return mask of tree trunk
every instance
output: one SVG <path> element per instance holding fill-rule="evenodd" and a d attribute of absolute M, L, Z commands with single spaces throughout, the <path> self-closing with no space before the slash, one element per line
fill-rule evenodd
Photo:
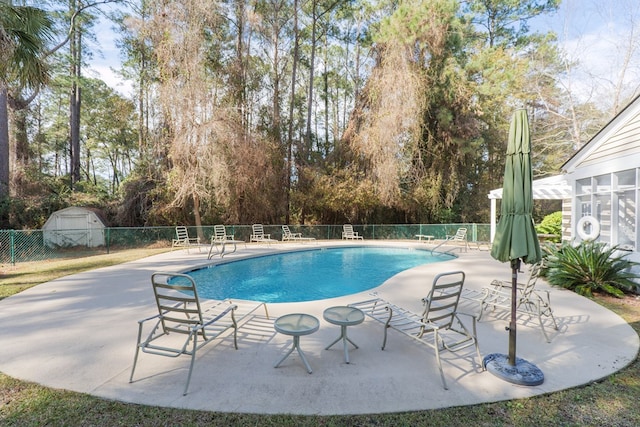
<path fill-rule="evenodd" d="M 7 106 L 8 100 L 7 88 L 0 84 L 0 198 L 8 196 L 10 168 L 9 155 L 8 108 Z"/>
<path fill-rule="evenodd" d="M 291 82 L 291 95 L 289 109 L 289 119 L 287 141 L 287 173 L 286 212 L 285 221 L 288 225 L 290 222 L 290 212 L 291 204 L 290 200 L 292 179 L 292 169 L 294 165 L 293 158 L 293 136 L 294 118 L 295 92 L 297 67 L 299 52 L 298 14 L 298 0 L 294 0 L 294 47 L 292 63 Z"/>
<path fill-rule="evenodd" d="M 16 163 L 14 170 L 23 168 L 28 164 L 30 156 L 29 153 L 29 144 L 27 132 L 27 106 L 25 105 L 13 109 L 10 117 L 10 121 L 13 126 L 13 134 L 15 146 L 15 157 Z"/>
<path fill-rule="evenodd" d="M 316 14 L 317 6 L 317 0 L 312 0 L 312 21 L 311 44 L 311 52 L 309 68 L 309 84 L 307 104 L 307 117 L 305 139 L 305 151 L 304 155 L 306 160 L 310 154 L 312 146 L 311 139 L 311 124 L 313 100 L 314 74 L 315 60 L 316 42 L 317 12 Z"/>
<path fill-rule="evenodd" d="M 281 131 L 280 108 L 280 78 L 279 62 L 280 44 L 279 31 L 280 33 L 279 19 L 280 5 L 274 5 L 274 9 L 275 19 L 273 20 L 272 33 L 272 43 L 274 55 L 273 64 L 273 98 L 272 102 L 273 114 L 273 122 L 272 127 L 274 140 L 281 144 Z"/>
<path fill-rule="evenodd" d="M 325 112 L 324 110 L 325 122 L 324 127 L 325 133 L 324 156 L 327 157 L 329 150 L 329 89 L 329 82 L 328 78 L 329 72 L 327 65 L 328 59 L 328 37 L 325 37 L 325 51 L 323 80 L 324 86 L 324 102 Z"/>
<path fill-rule="evenodd" d="M 70 143 L 71 165 L 71 186 L 73 190 L 76 183 L 80 181 L 81 178 L 80 173 L 81 168 L 80 165 L 80 116 L 80 88 L 78 87 L 76 81 L 72 85 L 70 100 Z"/>
<path fill-rule="evenodd" d="M 197 234 L 200 242 L 203 243 L 205 242 L 204 234 L 202 228 L 202 222 L 200 212 L 200 204 L 199 197 L 197 193 L 193 193 L 194 208 L 194 212 L 195 224 L 197 228 Z"/>
<path fill-rule="evenodd" d="M 73 189 L 76 183 L 80 181 L 81 177 L 80 144 L 80 122 L 81 100 L 81 89 L 78 84 L 81 74 L 81 35 L 79 31 L 74 28 L 70 45 L 71 51 L 71 72 L 72 84 L 70 98 L 70 142 L 71 164 L 71 188 Z"/>
<path fill-rule="evenodd" d="M 234 99 L 241 113 L 243 128 L 248 132 L 249 126 L 249 109 L 247 105 L 246 90 L 246 66 L 244 58 L 246 48 L 243 41 L 245 29 L 245 4 L 243 0 L 236 0 L 235 10 L 237 31 L 236 52 L 235 63 L 236 61 L 235 78 L 231 80 L 235 83 L 233 86 Z"/>

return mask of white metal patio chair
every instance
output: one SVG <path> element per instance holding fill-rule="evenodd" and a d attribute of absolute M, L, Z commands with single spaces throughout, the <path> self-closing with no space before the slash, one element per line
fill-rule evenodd
<path fill-rule="evenodd" d="M 237 243 L 244 243 L 246 248 L 246 242 L 241 240 L 236 240 L 233 234 L 227 234 L 225 225 L 214 225 L 214 234 L 211 238 L 211 243 L 208 255 L 208 259 L 212 258 L 214 254 L 218 254 L 221 258 L 226 254 L 235 252 L 237 249 Z M 233 250 L 229 251 L 226 250 L 228 244 L 233 245 Z"/>
<path fill-rule="evenodd" d="M 465 252 L 468 247 L 467 232 L 467 228 L 462 227 L 457 229 L 456 233 L 453 235 L 447 235 L 446 240 L 447 244 L 456 244 L 461 245 L 465 248 Z"/>
<path fill-rule="evenodd" d="M 532 266 L 530 272 L 528 280 L 524 283 L 517 283 L 517 290 L 516 312 L 530 316 L 535 316 L 538 320 L 540 327 L 547 342 L 551 342 L 550 338 L 545 327 L 545 322 L 543 318 L 549 318 L 555 331 L 559 329 L 551 306 L 549 290 L 537 290 L 536 287 L 542 265 L 539 263 Z M 493 280 L 490 285 L 479 291 L 475 290 L 467 290 L 463 291 L 462 297 L 469 300 L 477 301 L 479 305 L 477 317 L 480 322 L 485 311 L 500 309 L 507 310 L 511 310 L 512 284 L 510 281 L 498 280 Z"/>
<path fill-rule="evenodd" d="M 282 241 L 293 241 L 304 242 L 315 241 L 316 239 L 312 237 L 304 237 L 303 238 L 302 233 L 295 233 L 291 232 L 289 226 L 287 225 L 282 225 Z"/>
<path fill-rule="evenodd" d="M 252 233 L 250 237 L 250 242 L 266 243 L 269 244 L 272 242 L 277 242 L 277 240 L 271 239 L 271 234 L 265 234 L 263 224 L 252 224 Z"/>
<path fill-rule="evenodd" d="M 344 224 L 343 227 L 342 235 L 342 239 L 353 240 L 363 240 L 363 237 L 359 235 L 359 233 L 354 231 L 353 226 L 350 224 Z"/>
<path fill-rule="evenodd" d="M 176 238 L 172 240 L 172 250 L 177 247 L 182 248 L 186 248 L 188 253 L 190 247 L 196 247 L 200 250 L 200 237 L 189 237 L 188 230 L 186 226 L 178 226 L 175 228 L 176 234 Z"/>
<path fill-rule="evenodd" d="M 433 284 L 428 296 L 422 299 L 424 310 L 421 314 L 417 314 L 379 298 L 351 304 L 349 306 L 359 308 L 366 315 L 384 325 L 384 336 L 382 346 L 382 351 L 386 347 L 387 339 L 387 329 L 391 328 L 428 346 L 434 349 L 443 387 L 448 389 L 443 370 L 440 355 L 441 350 L 457 351 L 474 345 L 479 367 L 483 366 L 477 337 L 475 316 L 457 311 L 458 305 L 464 282 L 465 274 L 461 271 L 438 274 L 434 279 Z M 460 319 L 459 314 L 467 315 L 471 320 L 471 329 L 467 328 Z"/>
<path fill-rule="evenodd" d="M 182 355 L 189 355 L 191 359 L 183 395 L 187 394 L 198 350 L 216 338 L 225 338 L 225 332 L 230 331 L 233 335 L 234 346 L 237 350 L 237 335 L 238 323 L 263 305 L 268 319 L 267 307 L 264 303 L 250 302 L 233 303 L 229 300 L 200 302 L 195 282 L 190 276 L 178 273 L 158 272 L 152 274 L 151 280 L 158 314 L 138 321 L 138 334 L 135 354 L 129 382 L 133 382 L 134 375 L 140 352 L 156 355 L 176 358 Z"/>

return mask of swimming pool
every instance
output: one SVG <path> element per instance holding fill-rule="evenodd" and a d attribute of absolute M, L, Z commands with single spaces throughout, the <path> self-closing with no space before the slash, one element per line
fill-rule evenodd
<path fill-rule="evenodd" d="M 456 256 L 444 254 L 432 255 L 430 251 L 395 247 L 343 247 L 339 248 L 325 248 L 275 254 L 227 262 L 187 272 L 196 282 L 199 295 L 204 298 L 215 299 L 233 298 L 273 303 L 311 301 L 347 295 L 371 289 L 380 285 L 389 278 L 400 272 L 419 265 L 450 260 Z"/>

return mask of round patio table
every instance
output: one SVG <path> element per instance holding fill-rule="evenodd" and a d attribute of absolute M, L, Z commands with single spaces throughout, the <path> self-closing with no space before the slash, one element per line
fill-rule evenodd
<path fill-rule="evenodd" d="M 341 326 L 341 335 L 333 342 L 325 348 L 327 350 L 339 341 L 343 341 L 345 363 L 350 364 L 347 341 L 353 345 L 357 350 L 358 346 L 347 336 L 347 327 L 359 324 L 364 321 L 364 313 L 359 309 L 353 307 L 343 306 L 335 306 L 326 309 L 323 314 L 324 319 L 329 323 Z"/>
<path fill-rule="evenodd" d="M 274 327 L 276 331 L 293 337 L 293 345 L 285 355 L 275 364 L 275 368 L 279 367 L 282 362 L 295 350 L 298 352 L 309 374 L 311 374 L 312 370 L 302 350 L 299 345 L 300 336 L 315 333 L 319 328 L 319 322 L 317 318 L 308 314 L 294 313 L 281 316 L 275 320 Z"/>

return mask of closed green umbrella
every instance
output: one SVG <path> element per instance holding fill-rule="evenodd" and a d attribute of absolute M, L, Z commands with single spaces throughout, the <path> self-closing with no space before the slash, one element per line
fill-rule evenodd
<path fill-rule="evenodd" d="M 492 246 L 491 256 L 502 262 L 522 260 L 528 264 L 534 264 L 540 261 L 541 253 L 532 217 L 533 205 L 532 183 L 533 179 L 530 153 L 531 149 L 528 119 L 526 110 L 519 110 L 514 113 L 510 127 L 506 158 L 501 209 L 501 214 Z"/>
<path fill-rule="evenodd" d="M 514 112 L 510 128 L 506 155 L 501 214 L 492 246 L 491 256 L 502 262 L 510 262 L 512 273 L 511 319 L 509 327 L 509 358 L 501 354 L 491 354 L 484 359 L 484 363 L 489 371 L 508 381 L 525 385 L 537 385 L 543 382 L 542 372 L 525 360 L 516 357 L 516 322 L 517 276 L 521 261 L 531 265 L 541 261 L 541 252 L 532 217 L 533 205 L 532 183 L 533 179 L 531 164 L 531 151 L 529 127 L 526 109 Z"/>

